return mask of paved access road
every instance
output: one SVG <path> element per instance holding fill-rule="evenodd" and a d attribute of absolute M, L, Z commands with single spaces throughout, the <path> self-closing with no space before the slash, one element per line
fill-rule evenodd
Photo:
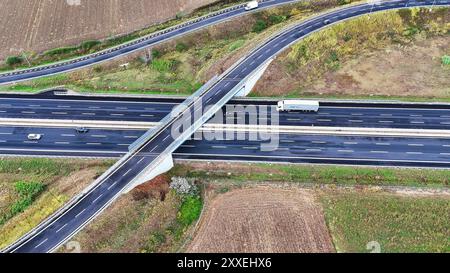
<path fill-rule="evenodd" d="M 106 121 L 158 122 L 180 103 L 178 99 L 148 99 L 144 102 L 134 101 L 124 102 L 117 98 L 97 100 L 87 97 L 77 100 L 55 98 L 51 99 L 33 99 L 26 96 L 11 98 L 4 96 L 0 98 L 0 118 L 77 120 Z M 396 104 L 388 105 L 368 104 L 362 105 L 347 103 L 326 103 L 318 113 L 287 112 L 281 112 L 279 118 L 279 124 L 289 126 L 310 126 L 343 127 L 386 128 L 419 129 L 433 129 L 446 130 L 450 129 L 450 105 L 416 105 Z M 242 101 L 233 101 L 228 104 L 228 108 L 237 104 L 247 106 L 258 106 L 264 109 L 268 106 L 275 110 L 277 101 L 264 102 L 244 100 Z M 230 123 L 243 124 L 249 121 L 248 115 L 243 116 L 232 111 L 226 111 L 227 107 L 223 107 L 223 112 L 226 117 L 225 122 Z M 266 120 L 268 124 L 273 123 L 270 116 Z"/>
<path fill-rule="evenodd" d="M 260 139 L 253 141 L 248 137 L 243 140 L 207 140 L 197 137 L 184 143 L 173 155 L 178 159 L 215 160 L 234 161 L 267 162 L 339 164 L 356 165 L 391 166 L 426 167 L 450 168 L 450 138 L 385 137 L 363 136 L 350 136 L 287 134 L 279 134 L 279 145 L 273 151 L 261 151 L 261 144 L 269 142 Z M 116 158 L 124 155 L 127 151 L 129 145 L 145 132 L 138 130 L 115 130 L 91 129 L 87 134 L 79 134 L 74 129 L 62 128 L 36 128 L 14 127 L 0 127 L 0 155 L 19 156 L 30 156 Z M 43 135 L 42 141 L 29 141 L 26 136 L 31 133 L 38 133 Z"/>

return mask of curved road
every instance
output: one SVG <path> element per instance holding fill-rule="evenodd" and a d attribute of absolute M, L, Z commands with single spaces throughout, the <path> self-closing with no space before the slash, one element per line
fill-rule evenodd
<path fill-rule="evenodd" d="M 150 47 L 171 39 L 196 31 L 201 29 L 230 19 L 239 16 L 250 13 L 244 9 L 245 5 L 237 5 L 187 22 L 156 33 L 132 41 L 124 44 L 89 55 L 78 58 L 33 68 L 13 71 L 0 74 L 0 84 L 7 84 L 62 73 L 79 69 L 94 65 L 126 55 L 142 49 Z M 289 4 L 300 0 L 262 0 L 258 10 L 265 9 L 279 5 Z"/>
<path fill-rule="evenodd" d="M 69 239 L 100 213 L 116 199 L 129 184 L 131 180 L 139 176 L 142 170 L 154 162 L 158 155 L 175 142 L 170 131 L 179 129 L 177 122 L 185 117 L 177 117 L 144 144 L 139 149 L 127 158 L 99 183 L 92 187 L 62 212 L 57 214 L 50 220 L 39 226 L 34 233 L 29 234 L 8 250 L 12 252 L 47 252 L 52 251 Z M 267 60 L 273 57 L 298 40 L 330 24 L 372 12 L 402 8 L 406 6 L 423 6 L 434 4 L 444 6 L 450 5 L 450 0 L 428 1 L 417 2 L 411 1 L 391 1 L 383 2 L 379 5 L 363 4 L 344 8 L 321 15 L 301 23 L 271 39 L 238 64 L 235 68 L 211 88 L 201 94 L 201 103 L 204 109 L 217 104 L 237 86 L 239 82 Z M 195 107 L 191 104 L 185 111 L 194 112 Z M 194 122 L 199 120 L 194 116 Z"/>

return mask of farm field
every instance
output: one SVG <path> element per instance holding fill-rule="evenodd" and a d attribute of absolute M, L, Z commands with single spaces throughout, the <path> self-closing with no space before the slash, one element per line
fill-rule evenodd
<path fill-rule="evenodd" d="M 319 252 L 334 252 L 332 241 L 327 229 L 321 207 L 315 200 L 313 192 L 306 190 L 293 189 L 287 190 L 264 187 L 259 187 L 250 189 L 235 190 L 215 198 L 210 204 L 200 223 L 200 229 L 188 248 L 187 252 L 206 253 L 296 253 Z"/>
<path fill-rule="evenodd" d="M 99 0 L 95 1 L 79 0 L 54 1 L 50 0 L 2 0 L 0 12 L 0 60 L 10 55 L 20 54 L 24 52 L 40 52 L 53 48 L 75 44 L 91 39 L 101 39 L 138 30 L 148 26 L 166 21 L 173 18 L 179 14 L 186 13 L 205 5 L 215 2 L 215 0 L 128 0 Z"/>

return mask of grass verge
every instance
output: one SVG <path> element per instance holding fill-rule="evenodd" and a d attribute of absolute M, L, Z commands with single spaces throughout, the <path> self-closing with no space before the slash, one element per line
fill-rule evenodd
<path fill-rule="evenodd" d="M 321 198 L 324 206 L 325 216 L 336 247 L 339 252 L 368 252 L 379 246 L 381 252 L 421 252 L 430 253 L 450 251 L 450 218 L 448 214 L 450 210 L 450 199 L 435 197 L 406 197 L 383 194 L 354 193 L 324 193 Z"/>

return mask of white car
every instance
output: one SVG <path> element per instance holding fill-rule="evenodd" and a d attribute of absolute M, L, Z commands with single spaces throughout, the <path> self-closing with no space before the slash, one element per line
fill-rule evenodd
<path fill-rule="evenodd" d="M 29 134 L 28 137 L 29 140 L 40 140 L 42 137 L 42 135 L 40 134 Z"/>
<path fill-rule="evenodd" d="M 245 10 L 247 11 L 255 9 L 259 7 L 259 5 L 258 1 L 252 1 L 250 2 L 246 5 Z"/>

